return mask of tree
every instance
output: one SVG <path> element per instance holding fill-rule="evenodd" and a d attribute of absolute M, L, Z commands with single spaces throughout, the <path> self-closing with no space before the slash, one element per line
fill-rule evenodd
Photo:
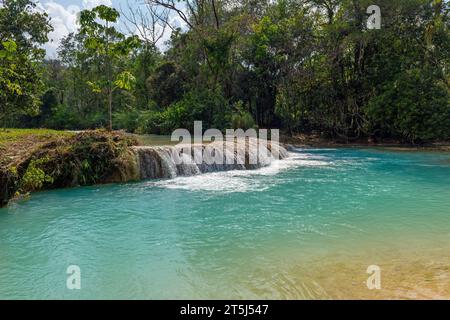
<path fill-rule="evenodd" d="M 165 62 L 156 68 L 151 76 L 147 80 L 148 91 L 150 92 L 152 98 L 156 103 L 159 108 L 167 108 L 171 104 L 181 99 L 183 93 L 185 81 L 185 77 L 182 73 L 181 68 L 172 62 Z"/>
<path fill-rule="evenodd" d="M 9 0 L 9 14 L 2 9 L 2 35 L 9 35 L 0 39 L 0 100 L 8 102 L 9 110 L 35 110 L 40 98 L 45 121 L 61 128 L 95 128 L 108 125 L 112 129 L 112 118 L 116 127 L 151 133 L 166 133 L 178 127 L 188 126 L 195 120 L 203 120 L 208 124 L 224 130 L 228 125 L 250 127 L 277 127 L 290 133 L 313 132 L 344 141 L 350 141 L 369 137 L 375 140 L 389 138 L 410 142 L 418 142 L 450 138 L 449 108 L 450 32 L 449 2 L 442 0 L 378 0 L 382 15 L 381 31 L 367 29 L 369 0 L 186 0 L 144 0 L 138 6 L 128 5 L 121 17 L 115 9 L 103 6 L 81 12 L 79 31 L 64 38 L 58 51 L 61 63 L 28 58 L 34 63 L 22 63 L 23 51 L 40 50 L 35 44 L 44 39 L 21 14 L 17 4 L 29 2 Z M 165 31 L 170 29 L 173 33 L 161 52 L 157 43 L 165 38 Z M 129 37 L 114 28 L 120 17 L 125 24 Z M 12 31 L 9 21 L 14 21 L 23 33 Z M 45 66 L 45 76 L 29 72 Z M 47 93 L 41 97 L 42 79 Z M 18 95 L 24 91 L 35 94 Z M 40 122 L 33 120 L 27 123 L 36 124 Z"/>
<path fill-rule="evenodd" d="M 118 89 L 131 90 L 135 79 L 130 70 L 118 70 L 117 65 L 120 61 L 129 57 L 131 51 L 139 45 L 139 39 L 135 36 L 127 37 L 118 31 L 112 25 L 117 22 L 120 15 L 116 9 L 104 5 L 100 5 L 90 10 L 83 10 L 80 14 L 80 33 L 83 37 L 83 43 L 84 47 L 91 56 L 99 56 L 102 62 L 102 68 L 104 72 L 104 79 L 94 79 L 88 82 L 93 92 L 106 94 L 108 103 L 108 114 L 109 122 L 108 129 L 111 131 L 113 127 L 112 120 L 112 115 L 113 93 Z"/>
<path fill-rule="evenodd" d="M 42 71 L 41 63 L 46 52 L 40 47 L 48 40 L 47 35 L 52 30 L 47 15 L 36 11 L 34 2 L 29 0 L 3 0 L 0 9 L 0 120 L 11 120 L 18 115 L 27 114 L 37 114 L 40 101 L 40 95 L 44 89 L 42 79 Z"/>

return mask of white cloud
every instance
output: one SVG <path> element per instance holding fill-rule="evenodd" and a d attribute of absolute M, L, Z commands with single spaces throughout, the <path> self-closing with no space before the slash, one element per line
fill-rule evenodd
<path fill-rule="evenodd" d="M 112 6 L 112 1 L 110 0 L 84 0 L 82 1 L 83 5 L 83 8 L 87 9 L 91 9 L 97 6 L 101 5 Z"/>
<path fill-rule="evenodd" d="M 38 10 L 45 12 L 49 15 L 54 31 L 49 34 L 49 42 L 43 47 L 46 49 L 48 58 L 57 58 L 57 49 L 59 46 L 61 40 L 71 32 L 76 32 L 78 25 L 77 21 L 79 12 L 84 9 L 91 9 L 99 5 L 103 5 L 112 6 L 112 0 L 81 0 L 81 6 L 73 5 L 64 6 L 56 2 L 59 0 L 44 0 L 38 4 Z M 176 14 L 172 13 L 170 16 L 170 24 L 175 27 L 179 27 L 184 31 L 187 27 L 183 20 Z M 164 33 L 157 45 L 163 51 L 167 49 L 166 42 L 170 39 L 171 33 L 170 28 L 166 28 Z M 158 26 L 159 32 L 162 32 L 162 27 Z M 137 29 L 134 33 L 138 34 Z"/>
<path fill-rule="evenodd" d="M 47 52 L 47 56 L 52 58 L 56 57 L 56 51 L 62 38 L 71 32 L 75 32 L 77 28 L 77 24 L 78 14 L 81 8 L 75 5 L 70 5 L 66 7 L 52 1 L 50 1 L 39 5 L 39 10 L 47 13 L 51 19 L 51 22 L 50 22 L 54 29 L 49 35 L 49 42 L 45 46 Z"/>
<path fill-rule="evenodd" d="M 76 31 L 78 27 L 77 21 L 79 12 L 83 9 L 91 9 L 99 5 L 103 5 L 112 6 L 112 0 L 83 0 L 81 9 L 78 5 L 72 5 L 64 6 L 52 0 L 50 0 L 43 3 L 39 3 L 38 10 L 46 12 L 51 19 L 51 24 L 55 30 L 49 34 L 49 42 L 44 46 L 47 51 L 47 57 L 52 58 L 56 58 L 57 54 L 56 52 L 61 40 L 70 33 Z"/>

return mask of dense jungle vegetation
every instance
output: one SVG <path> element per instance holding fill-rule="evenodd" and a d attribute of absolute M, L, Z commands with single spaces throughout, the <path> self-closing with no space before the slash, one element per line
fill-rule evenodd
<path fill-rule="evenodd" d="M 61 41 L 56 59 L 49 60 L 43 47 L 53 27 L 51 19 L 43 12 L 37 10 L 35 0 L 3 0 L 0 9 L 0 127 L 46 128 L 75 130 L 101 128 L 126 130 L 130 132 L 166 134 L 177 128 L 192 128 L 194 120 L 202 120 L 205 128 L 279 128 L 287 134 L 312 133 L 348 141 L 359 139 L 395 139 L 402 142 L 415 143 L 450 139 L 450 57 L 449 2 L 441 0 L 375 0 L 381 10 L 381 29 L 368 29 L 367 22 L 371 15 L 366 9 L 375 1 L 357 0 L 185 0 L 148 0 L 137 9 L 131 4 L 127 10 L 102 6 L 80 12 L 78 31 L 70 34 Z M 171 31 L 170 40 L 161 45 L 163 35 Z M 183 27 L 174 25 L 172 16 L 183 22 Z"/>

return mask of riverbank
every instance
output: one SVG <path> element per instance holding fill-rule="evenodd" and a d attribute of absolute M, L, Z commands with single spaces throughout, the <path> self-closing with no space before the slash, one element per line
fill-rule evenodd
<path fill-rule="evenodd" d="M 234 146 L 219 141 L 206 143 L 198 146 L 203 149 L 204 154 L 208 153 L 206 146 L 212 146 L 217 154 L 223 157 L 224 163 L 212 163 L 204 158 L 202 163 L 196 163 L 194 153 L 182 155 L 183 162 L 179 163 L 180 157 L 172 145 L 167 141 L 167 137 L 140 136 L 121 132 L 92 131 L 70 132 L 63 132 L 47 130 L 21 130 L 9 129 L 3 131 L 2 144 L 3 150 L 0 171 L 1 187 L 0 202 L 3 207 L 13 198 L 27 197 L 30 192 L 50 189 L 152 179 L 171 179 L 182 176 L 192 176 L 210 172 L 238 170 L 254 170 L 270 164 L 274 159 L 270 154 L 274 143 L 268 143 L 265 151 L 259 147 L 257 139 L 247 139 L 243 145 L 238 138 Z M 288 154 L 284 148 L 277 146 L 279 159 L 286 158 Z"/>
<path fill-rule="evenodd" d="M 354 141 L 344 141 L 336 139 L 325 138 L 318 135 L 310 134 L 299 134 L 292 136 L 286 136 L 284 135 L 280 137 L 280 141 L 283 143 L 292 145 L 296 147 L 317 148 L 353 147 L 358 147 L 363 148 L 367 147 L 384 148 L 394 151 L 433 151 L 450 152 L 450 141 L 445 141 L 422 144 L 415 145 L 402 143 L 400 141 L 392 140 L 387 140 L 380 142 L 376 142 L 369 139 L 362 139 Z"/>
<path fill-rule="evenodd" d="M 194 168 L 190 166 L 174 167 L 165 154 L 172 143 L 167 142 L 169 138 L 158 136 L 141 136 L 125 133 L 121 131 L 110 132 L 99 130 L 89 131 L 61 131 L 42 129 L 0 129 L 0 207 L 5 206 L 11 199 L 28 197 L 30 192 L 48 189 L 140 180 L 142 178 L 172 178 L 193 170 L 201 172 L 210 170 L 206 168 Z M 303 148 L 335 148 L 342 147 L 385 148 L 392 151 L 450 151 L 450 143 L 438 143 L 419 146 L 403 145 L 393 141 L 381 143 L 359 141 L 350 143 L 344 143 L 327 139 L 312 135 L 298 135 L 293 137 L 282 136 L 280 140 L 283 144 Z M 132 147 L 149 145 L 153 146 L 137 149 Z M 140 166 L 146 167 L 144 171 L 140 173 Z"/>
<path fill-rule="evenodd" d="M 0 207 L 5 205 L 13 198 L 19 198 L 26 197 L 30 192 L 49 189 L 97 184 L 130 180 L 136 173 L 133 166 L 135 164 L 130 157 L 130 147 L 140 144 L 135 138 L 120 132 L 92 131 L 75 132 L 40 129 L 0 129 Z"/>

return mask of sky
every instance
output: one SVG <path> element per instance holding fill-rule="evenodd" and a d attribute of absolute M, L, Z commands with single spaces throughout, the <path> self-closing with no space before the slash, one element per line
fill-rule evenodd
<path fill-rule="evenodd" d="M 71 32 L 75 32 L 78 28 L 77 23 L 77 16 L 80 11 L 84 9 L 91 9 L 101 4 L 114 7 L 118 9 L 127 7 L 126 0 L 38 0 L 38 9 L 47 13 L 51 19 L 51 23 L 54 29 L 55 30 L 48 35 L 50 40 L 45 46 L 47 53 L 47 58 L 57 58 L 57 50 L 61 39 Z M 170 39 L 170 30 L 168 27 L 161 41 L 157 44 L 160 49 L 164 50 L 164 42 Z M 129 0 L 129 3 L 136 6 L 144 0 Z M 177 20 L 178 16 L 172 16 L 172 20 Z M 177 22 L 181 25 L 181 20 Z M 125 27 L 120 30 L 125 31 Z"/>

